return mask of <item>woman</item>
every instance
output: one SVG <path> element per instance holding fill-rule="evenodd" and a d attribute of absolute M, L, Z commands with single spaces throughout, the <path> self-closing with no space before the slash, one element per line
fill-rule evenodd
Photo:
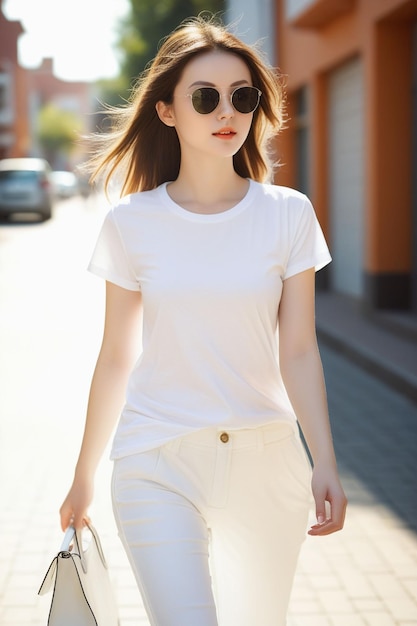
<path fill-rule="evenodd" d="M 124 403 L 112 450 L 114 465 L 112 496 L 116 520 L 152 626 L 284 626 L 298 553 L 305 535 L 312 492 L 315 500 L 317 522 L 307 532 L 320 537 L 343 527 L 346 501 L 337 472 L 314 322 L 314 272 L 331 260 L 310 201 L 297 191 L 264 183 L 272 173 L 267 151 L 269 139 L 279 130 L 282 120 L 282 93 L 275 75 L 253 49 L 212 21 L 189 20 L 167 38 L 138 85 L 130 106 L 117 114 L 117 125 L 95 157 L 95 175 L 107 172 L 106 184 L 120 171 L 123 177 L 122 199 L 107 215 L 89 268 L 106 280 L 106 314 L 103 341 L 92 382 L 85 431 L 72 487 L 61 508 L 61 528 L 82 526 L 92 499 L 94 472 Z M 143 348 L 136 364 L 135 340 L 143 316 Z M 301 426 L 313 460 L 312 471 L 301 443 L 297 423 Z"/>

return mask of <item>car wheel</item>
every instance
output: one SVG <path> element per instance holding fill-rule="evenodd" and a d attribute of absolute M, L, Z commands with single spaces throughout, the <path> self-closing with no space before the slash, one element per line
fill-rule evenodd
<path fill-rule="evenodd" d="M 41 217 L 42 221 L 45 221 L 51 219 L 52 215 L 52 212 L 50 208 L 48 209 L 47 209 L 41 213 Z"/>

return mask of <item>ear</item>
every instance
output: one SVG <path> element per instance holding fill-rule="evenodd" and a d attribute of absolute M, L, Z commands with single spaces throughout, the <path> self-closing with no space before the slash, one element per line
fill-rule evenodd
<path fill-rule="evenodd" d="M 175 126 L 175 121 L 171 106 L 171 105 L 166 103 L 162 101 L 158 101 L 155 106 L 158 116 L 163 123 L 168 126 L 173 127 Z"/>

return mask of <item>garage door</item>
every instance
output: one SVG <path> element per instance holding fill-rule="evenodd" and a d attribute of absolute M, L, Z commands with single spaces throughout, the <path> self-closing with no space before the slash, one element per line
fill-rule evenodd
<path fill-rule="evenodd" d="M 332 72 L 329 77 L 329 162 L 331 237 L 331 248 L 333 259 L 331 275 L 332 289 L 345 294 L 360 297 L 363 293 L 364 192 L 364 151 L 363 128 L 363 93 L 362 64 L 360 59 L 355 59 Z"/>

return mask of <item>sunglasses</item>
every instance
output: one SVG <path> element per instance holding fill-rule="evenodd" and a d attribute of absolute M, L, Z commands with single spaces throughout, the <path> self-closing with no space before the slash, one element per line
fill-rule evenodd
<path fill-rule="evenodd" d="M 248 114 L 254 112 L 258 106 L 262 92 L 256 88 L 251 86 L 237 87 L 230 95 L 230 100 L 233 106 L 238 113 Z M 192 94 L 187 94 L 191 99 L 195 111 L 203 115 L 212 113 L 218 107 L 221 97 L 220 91 L 212 87 L 202 87 L 197 89 Z"/>

